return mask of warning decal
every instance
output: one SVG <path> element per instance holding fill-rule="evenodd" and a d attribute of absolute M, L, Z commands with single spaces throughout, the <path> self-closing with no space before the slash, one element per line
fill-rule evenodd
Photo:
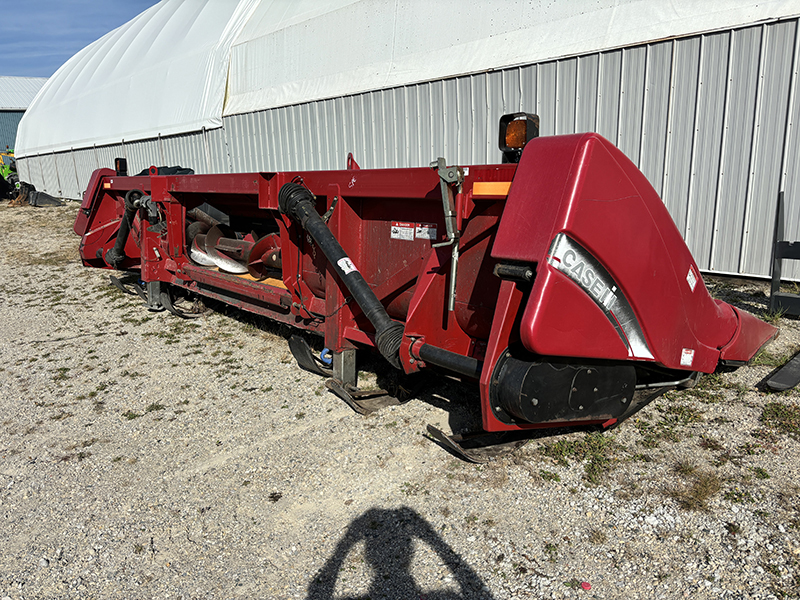
<path fill-rule="evenodd" d="M 391 239 L 408 241 L 421 240 L 435 240 L 437 237 L 437 227 L 435 223 L 421 223 L 399 222 L 396 221 L 391 223 Z"/>
<path fill-rule="evenodd" d="M 414 239 L 414 233 L 415 225 L 414 223 L 398 222 L 392 222 L 391 229 L 391 238 L 394 239 L 413 241 Z"/>
<path fill-rule="evenodd" d="M 692 266 L 690 266 L 686 279 L 692 292 L 693 292 L 696 286 L 697 282 L 697 277 Z"/>
<path fill-rule="evenodd" d="M 690 367 L 692 366 L 695 352 L 693 349 L 684 348 L 682 349 L 680 362 L 681 366 Z"/>
<path fill-rule="evenodd" d="M 437 236 L 437 229 L 436 224 L 424 223 L 417 223 L 415 230 L 415 235 L 417 239 L 435 240 Z"/>

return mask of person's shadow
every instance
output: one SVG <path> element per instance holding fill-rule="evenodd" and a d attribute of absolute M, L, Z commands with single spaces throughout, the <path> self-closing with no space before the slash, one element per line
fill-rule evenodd
<path fill-rule="evenodd" d="M 407 506 L 392 510 L 372 508 L 352 522 L 331 557 L 313 579 L 308 588 L 307 600 L 333 600 L 337 579 L 347 556 L 358 542 L 364 541 L 364 556 L 372 571 L 372 579 L 366 595 L 337 597 L 337 600 L 409 600 L 466 600 L 471 599 L 492 600 L 492 596 L 478 575 L 461 559 L 417 512 Z M 447 568 L 461 591 L 440 590 L 424 591 L 420 589 L 410 571 L 414 550 L 413 543 L 415 539 L 428 545 Z"/>

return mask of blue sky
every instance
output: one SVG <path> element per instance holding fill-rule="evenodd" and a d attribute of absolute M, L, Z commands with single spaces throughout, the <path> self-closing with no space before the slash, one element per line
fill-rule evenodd
<path fill-rule="evenodd" d="M 0 76 L 11 76 L 49 77 L 65 62 L 77 52 L 110 31 L 125 23 L 151 6 L 157 4 L 159 0 L 0 0 Z"/>

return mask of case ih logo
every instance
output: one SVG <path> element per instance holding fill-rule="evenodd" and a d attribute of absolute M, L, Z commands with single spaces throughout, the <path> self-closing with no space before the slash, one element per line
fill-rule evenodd
<path fill-rule="evenodd" d="M 566 269 L 560 269 L 568 274 L 573 280 L 581 285 L 598 303 L 603 305 L 609 310 L 613 308 L 616 298 L 615 294 L 616 286 L 609 287 L 575 250 L 571 249 L 567 249 L 561 259 L 561 263 Z"/>
<path fill-rule="evenodd" d="M 586 249 L 563 233 L 559 233 L 552 242 L 548 258 L 548 264 L 566 275 L 583 289 L 603 311 L 627 347 L 629 355 L 636 358 L 652 359 L 653 355 L 650 351 L 641 328 L 631 306 L 608 272 Z"/>

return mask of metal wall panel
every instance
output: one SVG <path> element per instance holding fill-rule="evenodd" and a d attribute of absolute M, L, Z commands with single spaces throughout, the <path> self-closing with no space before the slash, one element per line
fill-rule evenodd
<path fill-rule="evenodd" d="M 29 170 L 28 174 L 29 178 L 27 182 L 32 184 L 39 190 L 45 190 L 45 184 L 44 173 L 42 167 L 42 160 L 40 154 L 34 157 L 30 157 L 29 162 Z"/>
<path fill-rule="evenodd" d="M 710 269 L 717 271 L 733 273 L 738 271 L 741 247 L 744 233 L 744 216 L 747 199 L 748 183 L 754 126 L 756 98 L 758 83 L 762 30 L 758 27 L 732 32 L 731 37 L 723 138 L 716 211 L 714 225 Z"/>
<path fill-rule="evenodd" d="M 636 164 L 640 164 L 640 156 L 644 107 L 645 72 L 647 53 L 647 47 L 640 47 L 623 50 L 621 79 L 619 128 L 617 134 L 616 145 Z"/>
<path fill-rule="evenodd" d="M 725 32 L 701 37 L 701 44 L 696 106 L 695 111 L 694 148 L 692 158 L 692 171 L 687 212 L 685 239 L 700 269 L 710 269 L 711 246 L 714 230 L 714 216 L 716 207 L 723 125 L 730 33 Z"/>
<path fill-rule="evenodd" d="M 54 154 L 46 154 L 41 156 L 41 162 L 44 178 L 43 189 L 51 189 L 55 191 L 52 195 L 57 197 L 61 195 L 61 188 L 55 156 Z"/>
<path fill-rule="evenodd" d="M 85 189 L 93 172 L 98 168 L 97 160 L 94 148 L 75 150 L 72 153 L 78 180 L 82 182 L 82 187 Z M 130 170 L 130 162 L 129 167 Z"/>
<path fill-rule="evenodd" d="M 792 236 L 787 239 L 800 240 L 800 171 L 797 167 L 800 163 L 800 96 L 799 92 L 800 80 L 800 26 L 795 20 L 795 33 L 793 63 L 791 74 L 790 93 L 782 167 L 781 184 L 780 189 L 784 190 L 785 222 L 786 231 Z M 783 276 L 800 279 L 800 261 L 785 261 L 782 272 Z"/>
<path fill-rule="evenodd" d="M 793 59 L 792 53 L 780 52 L 782 48 L 793 47 L 796 34 L 796 21 L 762 26 L 762 50 L 760 59 L 753 145 L 750 162 L 748 191 L 744 217 L 744 228 L 738 271 L 748 273 L 769 272 L 771 257 L 770 252 L 774 228 L 775 200 L 779 192 L 782 153 L 784 141 Z"/>
<path fill-rule="evenodd" d="M 644 82 L 643 110 L 641 134 L 641 145 L 639 167 L 653 185 L 657 193 L 662 194 L 669 109 L 669 103 L 671 88 L 671 65 L 674 45 L 674 41 L 670 41 L 647 46 Z"/>
<path fill-rule="evenodd" d="M 30 163 L 28 158 L 19 158 L 16 162 L 18 173 L 21 181 L 30 181 L 29 173 L 29 169 Z"/>
<path fill-rule="evenodd" d="M 78 180 L 75 168 L 75 164 L 71 152 L 61 152 L 55 155 L 56 165 L 61 187 L 59 196 L 66 198 L 81 198 L 83 191 L 81 182 Z"/>
<path fill-rule="evenodd" d="M 0 150 L 4 151 L 8 148 L 13 150 L 15 145 L 16 136 L 19 123 L 25 111 L 18 111 L 0 110 Z"/>
<path fill-rule="evenodd" d="M 556 97 L 557 93 L 557 71 L 558 65 L 555 61 L 538 65 L 537 73 L 537 96 L 536 111 L 539 116 L 546 115 L 546 118 L 540 120 L 540 135 L 544 136 L 555 135 L 556 131 L 557 119 Z M 512 110 L 508 112 L 516 112 Z"/>
<path fill-rule="evenodd" d="M 686 238 L 687 224 L 687 211 L 689 200 L 689 189 L 694 140 L 695 120 L 698 92 L 698 78 L 700 59 L 700 37 L 674 41 L 670 77 L 670 86 L 663 174 L 662 197 L 676 224 L 682 235 Z M 653 179 L 649 179 L 654 184 L 658 183 Z"/>
<path fill-rule="evenodd" d="M 556 99 L 555 128 L 556 134 L 567 134 L 576 132 L 577 75 L 578 59 L 574 58 L 557 62 L 556 81 Z"/>
<path fill-rule="evenodd" d="M 615 143 L 640 167 L 661 196 L 702 270 L 765 276 L 768 272 L 775 198 L 781 186 L 786 190 L 787 238 L 800 239 L 800 176 L 794 166 L 800 162 L 800 99 L 798 95 L 798 20 L 794 18 L 730 30 L 662 41 L 506 69 L 311 102 L 225 118 L 220 129 L 71 153 L 75 169 L 67 176 L 69 161 L 64 155 L 51 164 L 33 157 L 20 162 L 20 170 L 36 183 L 55 180 L 65 194 L 75 194 L 74 179 L 85 184 L 91 171 L 120 150 L 128 159 L 130 172 L 137 172 L 153 164 L 181 164 L 202 172 L 264 171 L 344 168 L 349 151 L 362 168 L 426 166 L 441 155 L 450 163 L 477 164 L 500 162 L 496 129 L 501 114 L 524 111 L 540 114 L 542 136 L 595 130 Z M 800 278 L 800 265 L 787 264 L 783 273 Z"/>
<path fill-rule="evenodd" d="M 579 57 L 577 67 L 576 98 L 575 132 L 590 132 L 596 130 L 597 122 L 599 69 L 600 55 L 596 54 L 591 56 Z"/>
<path fill-rule="evenodd" d="M 160 149 L 158 139 L 154 139 L 127 143 L 125 145 L 126 156 L 128 163 L 128 171 L 132 174 L 136 174 L 152 166 L 162 166 Z"/>

